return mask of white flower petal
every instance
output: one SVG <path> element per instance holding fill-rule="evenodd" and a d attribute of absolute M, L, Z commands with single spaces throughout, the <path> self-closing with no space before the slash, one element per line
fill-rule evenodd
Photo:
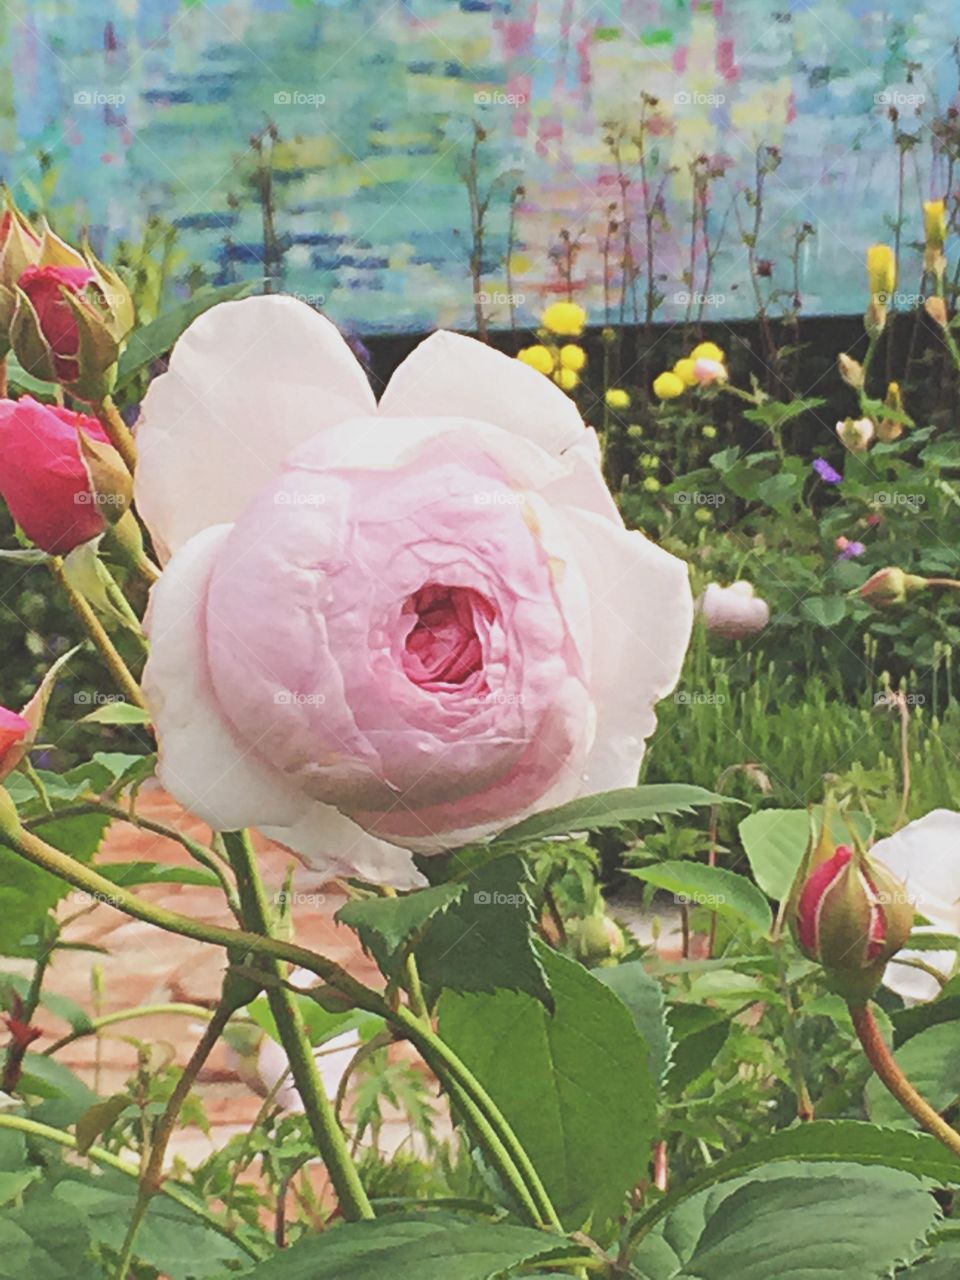
<path fill-rule="evenodd" d="M 877 842 L 872 848 L 871 854 L 904 882 L 917 910 L 939 928 L 960 934 L 960 813 L 939 808 L 910 823 L 893 835 Z"/>
<path fill-rule="evenodd" d="M 176 554 L 153 589 L 146 624 L 152 647 L 144 673 L 144 690 L 157 733 L 160 751 L 158 773 L 161 783 L 189 810 L 219 831 L 236 829 L 260 822 L 295 823 L 305 803 L 249 751 L 244 752 L 221 717 L 206 675 L 203 616 L 207 585 L 214 562 L 231 528 L 222 524 L 199 533 Z"/>
<path fill-rule="evenodd" d="M 940 983 L 932 975 L 910 965 L 900 964 L 894 959 L 887 966 L 882 984 L 897 993 L 909 1004 L 929 1001 L 937 997 L 942 989 Z M 904 951 L 897 954 L 899 958 L 919 960 L 937 970 L 947 978 L 951 976 L 956 960 L 956 952 L 922 952 Z"/>
<path fill-rule="evenodd" d="M 573 401 L 546 377 L 523 363 L 471 338 L 440 330 L 421 343 L 394 373 L 381 399 L 381 412 L 394 417 L 464 417 L 490 423 L 529 439 L 555 456 L 578 442 L 586 429 Z"/>
<path fill-rule="evenodd" d="M 308 800 L 308 806 L 298 821 L 290 826 L 259 825 L 263 834 L 294 851 L 309 868 L 333 878 L 340 876 L 357 877 L 370 883 L 390 885 L 401 890 L 424 887 L 428 882 L 416 868 L 409 852 L 370 834 L 331 806 Z"/>
<path fill-rule="evenodd" d="M 335 326 L 304 303 L 290 297 L 266 296 L 225 303 L 210 309 L 190 325 L 175 345 L 168 372 L 154 380 L 145 398 L 136 434 L 139 453 L 135 501 L 162 555 L 169 555 L 200 529 L 234 518 L 277 472 L 289 451 L 329 425 L 375 412 L 375 399 L 362 369 Z"/>
<path fill-rule="evenodd" d="M 591 512 L 568 510 L 566 514 L 572 534 L 580 542 L 580 567 L 590 591 L 593 626 L 593 639 L 589 685 L 597 710 L 596 739 L 588 757 L 581 795 L 635 785 L 647 739 L 656 728 L 655 704 L 674 688 L 681 671 L 693 623 L 693 602 L 686 565 L 635 531 L 628 531 Z"/>

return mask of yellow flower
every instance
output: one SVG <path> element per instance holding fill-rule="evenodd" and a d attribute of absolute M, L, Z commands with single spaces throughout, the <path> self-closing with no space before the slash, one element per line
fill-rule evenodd
<path fill-rule="evenodd" d="M 702 434 L 703 438 L 711 440 L 716 438 L 717 434 L 717 430 L 715 426 L 711 425 L 707 425 L 702 428 Z"/>
<path fill-rule="evenodd" d="M 660 481 L 656 477 L 650 476 L 644 479 L 643 484 L 643 488 L 648 492 L 655 493 L 660 491 L 661 487 Z"/>
<path fill-rule="evenodd" d="M 662 372 L 654 381 L 653 386 L 654 393 L 659 399 L 666 400 L 676 398 L 682 395 L 685 389 L 685 385 L 683 381 L 675 372 Z"/>
<path fill-rule="evenodd" d="M 691 353 L 690 359 L 694 361 L 701 359 L 713 360 L 722 363 L 725 361 L 725 355 L 723 351 L 717 344 L 710 342 L 704 342 L 696 346 Z"/>
<path fill-rule="evenodd" d="M 517 359 L 543 374 L 548 375 L 552 373 L 554 368 L 554 356 L 550 349 L 544 345 L 538 344 L 523 349 L 517 354 Z"/>
<path fill-rule="evenodd" d="M 567 368 L 560 368 L 554 375 L 554 381 L 565 391 L 569 392 L 575 389 L 578 385 L 580 381 L 579 375 L 571 369 Z"/>
<path fill-rule="evenodd" d="M 686 357 L 677 361 L 673 368 L 673 373 L 679 377 L 686 387 L 691 387 L 695 385 L 698 380 L 695 373 L 695 366 L 696 362 L 693 357 Z M 713 344 L 702 344 L 705 346 L 709 346 Z"/>
<path fill-rule="evenodd" d="M 562 367 L 577 373 L 581 372 L 586 364 L 587 357 L 583 348 L 575 344 L 565 344 L 560 349 L 559 355 Z"/>
<path fill-rule="evenodd" d="M 617 410 L 627 409 L 630 405 L 630 396 L 626 391 L 616 388 L 610 388 L 606 393 L 605 399 L 608 407 Z"/>
<path fill-rule="evenodd" d="M 587 321 L 587 314 L 583 307 L 575 303 L 566 301 L 551 304 L 544 312 L 541 319 L 542 326 L 556 335 L 575 337 L 582 333 Z"/>
<path fill-rule="evenodd" d="M 897 274 L 896 258 L 892 248 L 884 244 L 875 244 L 867 250 L 867 267 L 869 290 L 872 297 L 885 296 L 892 294 L 896 286 Z"/>
<path fill-rule="evenodd" d="M 945 242 L 947 227 L 946 207 L 943 199 L 925 202 L 923 206 L 924 222 L 926 244 L 928 248 L 942 249 Z"/>

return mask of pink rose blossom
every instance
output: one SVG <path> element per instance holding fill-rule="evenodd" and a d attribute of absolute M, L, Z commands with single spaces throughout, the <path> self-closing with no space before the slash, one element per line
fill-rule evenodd
<path fill-rule="evenodd" d="M 256 825 L 319 869 L 410 886 L 420 880 L 405 849 L 431 853 L 482 839 L 536 811 L 586 794 L 634 784 L 657 702 L 676 683 L 690 631 L 692 610 L 686 567 L 637 532 L 627 532 L 600 474 L 598 443 L 566 396 L 534 370 L 471 339 L 437 332 L 400 365 L 378 406 L 361 368 L 331 323 L 293 298 L 271 297 L 221 304 L 192 324 L 145 399 L 139 430 L 138 506 L 169 564 L 151 598 L 145 687 L 160 742 L 160 777 L 179 800 L 219 830 Z"/>
<path fill-rule="evenodd" d="M 102 444 L 109 444 L 108 438 L 98 421 L 63 408 L 45 405 L 27 396 L 17 400 L 0 400 L 0 493 L 7 503 L 14 518 L 37 546 L 52 554 L 62 555 L 103 533 L 107 524 L 94 498 L 90 473 L 81 452 L 79 429 Z"/>
<path fill-rule="evenodd" d="M 33 726 L 24 716 L 0 705 L 0 780 L 6 777 L 19 765 L 25 754 L 28 743 L 33 734 Z"/>
<path fill-rule="evenodd" d="M 64 288 L 79 297 L 95 278 L 94 272 L 85 266 L 29 266 L 21 276 L 18 285 L 29 300 L 36 314 L 42 334 L 52 354 L 57 377 L 64 382 L 75 381 L 79 375 L 80 330 L 77 318 L 70 304 L 63 296 Z"/>

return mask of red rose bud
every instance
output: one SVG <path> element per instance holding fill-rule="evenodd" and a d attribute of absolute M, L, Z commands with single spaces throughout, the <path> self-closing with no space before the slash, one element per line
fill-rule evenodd
<path fill-rule="evenodd" d="M 887 961 L 904 946 L 913 928 L 914 912 L 904 885 L 884 868 L 846 846 L 838 846 L 834 854 L 808 872 L 801 871 L 802 881 L 793 898 L 790 923 L 796 942 L 805 955 L 823 966 L 833 988 L 846 998 L 861 1001 L 868 999 L 880 984 Z"/>
<path fill-rule="evenodd" d="M 0 705 L 0 780 L 8 776 L 19 764 L 26 753 L 29 742 L 33 735 L 33 726 L 24 716 Z"/>
<path fill-rule="evenodd" d="M 16 401 L 0 399 L 0 494 L 6 501 L 15 520 L 36 545 L 51 554 L 63 555 L 106 531 L 108 515 L 122 515 L 125 494 L 98 491 L 94 483 L 104 484 L 108 458 L 116 471 L 123 468 L 99 421 L 66 409 L 42 404 L 27 396 Z M 85 456 L 93 449 L 99 457 L 95 469 Z M 91 473 L 96 469 L 97 482 Z"/>
<path fill-rule="evenodd" d="M 48 365 L 51 360 L 56 380 L 66 383 L 76 382 L 80 374 L 79 360 L 81 339 L 80 322 L 69 296 L 80 299 L 96 276 L 87 266 L 32 266 L 25 271 L 19 280 L 19 289 L 29 302 L 34 314 L 36 327 L 46 351 L 31 352 L 25 342 L 21 357 L 24 367 L 40 376 L 50 373 Z M 31 328 L 32 316 L 24 321 L 24 330 Z"/>
<path fill-rule="evenodd" d="M 11 347 L 10 332 L 16 308 L 15 287 L 24 272 L 39 259 L 41 240 L 13 203 L 8 200 L 8 207 L 0 219 L 0 358 L 5 358 Z"/>

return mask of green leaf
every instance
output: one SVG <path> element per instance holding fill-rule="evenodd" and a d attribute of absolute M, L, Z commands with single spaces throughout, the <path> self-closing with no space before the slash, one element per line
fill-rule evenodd
<path fill-rule="evenodd" d="M 671 1060 L 672 1042 L 671 1031 L 666 1019 L 663 990 L 659 982 L 649 973 L 641 961 L 630 961 L 613 967 L 599 967 L 591 971 L 596 978 L 610 988 L 626 1006 L 649 1050 L 651 1071 L 658 1082 L 666 1075 Z"/>
<path fill-rule="evenodd" d="M 853 1120 L 825 1121 L 802 1124 L 766 1137 L 755 1138 L 746 1146 L 714 1164 L 654 1205 L 632 1223 L 631 1234 L 650 1227 L 686 1199 L 729 1179 L 754 1171 L 771 1162 L 789 1160 L 877 1165 L 900 1170 L 917 1178 L 928 1178 L 943 1186 L 960 1185 L 960 1160 L 930 1135 Z"/>
<path fill-rule="evenodd" d="M 6 1205 L 18 1199 L 29 1185 L 41 1176 L 38 1169 L 26 1169 L 18 1171 L 0 1171 L 0 1206 Z"/>
<path fill-rule="evenodd" d="M 130 1104 L 130 1098 L 122 1094 L 117 1094 L 105 1100 L 94 1104 L 80 1116 L 76 1123 L 75 1134 L 78 1154 L 85 1155 L 89 1149 Z"/>
<path fill-rule="evenodd" d="M 647 821 L 661 816 L 692 812 L 694 808 L 732 802 L 728 799 L 694 785 L 668 783 L 625 788 L 578 799 L 557 808 L 534 815 L 504 832 L 493 844 L 532 840 L 584 831 L 621 826 L 625 823 Z"/>
<path fill-rule="evenodd" d="M 772 927 L 772 915 L 769 903 L 759 889 L 746 877 L 724 868 L 714 867 L 690 861 L 653 863 L 643 868 L 629 868 L 628 874 L 674 894 L 677 900 L 692 906 L 704 907 L 721 915 L 743 921 L 762 933 L 768 933 Z"/>
<path fill-rule="evenodd" d="M 156 1196 L 151 1202 L 137 1236 L 135 1255 L 173 1280 L 192 1280 L 229 1273 L 241 1263 L 249 1264 L 249 1257 L 239 1246 L 203 1222 L 187 1208 L 166 1197 Z M 94 1242 L 119 1254 L 135 1204 L 135 1194 L 125 1188 L 118 1190 L 105 1178 L 96 1182 L 71 1177 L 58 1182 L 51 1198 L 65 1210 L 79 1212 Z"/>
<path fill-rule="evenodd" d="M 908 1040 L 895 1051 L 896 1061 L 918 1091 L 938 1112 L 945 1112 L 960 1100 L 960 1021 L 950 1021 L 929 1027 Z M 867 1083 L 865 1097 L 868 1115 L 874 1122 L 916 1128 L 916 1122 L 891 1095 L 875 1074 Z"/>
<path fill-rule="evenodd" d="M 389 1215 L 373 1221 L 345 1225 L 319 1235 L 310 1235 L 245 1274 L 251 1280 L 491 1280 L 526 1264 L 583 1256 L 584 1248 L 532 1229 L 501 1223 L 482 1223 L 448 1214 L 426 1214 L 414 1217 Z"/>
<path fill-rule="evenodd" d="M 627 1009 L 613 993 L 588 970 L 540 945 L 539 951 L 556 1002 L 553 1015 L 530 996 L 503 991 L 491 996 L 444 992 L 439 1005 L 441 1035 L 484 1085 L 505 1115 L 539 1171 L 564 1223 L 575 1229 L 592 1219 L 596 1226 L 621 1211 L 626 1195 L 647 1170 L 655 1122 L 655 1087 L 647 1047 Z"/>
<path fill-rule="evenodd" d="M 744 818 L 739 825 L 739 834 L 754 878 L 767 897 L 780 901 L 787 897 L 797 874 L 810 838 L 810 820 L 806 809 L 764 809 Z"/>
<path fill-rule="evenodd" d="M 754 408 L 743 410 L 743 418 L 768 428 L 775 428 L 825 403 L 822 398 L 814 397 L 785 403 L 771 400 Z"/>
<path fill-rule="evenodd" d="M 196 290 L 188 301 L 162 315 L 133 333 L 118 363 L 116 391 L 122 391 L 138 373 L 154 361 L 168 354 L 184 330 L 203 313 L 217 304 L 246 296 L 256 287 L 257 281 L 247 281 L 218 287 L 208 286 Z"/>
<path fill-rule="evenodd" d="M 433 917 L 415 952 L 424 984 L 435 990 L 446 988 L 467 992 L 492 993 L 500 989 L 524 992 L 550 1005 L 550 990 L 543 967 L 534 948 L 533 911 L 526 888 L 530 872 L 518 856 L 503 857 L 481 868 L 472 876 L 466 891 L 443 912 Z"/>
<path fill-rule="evenodd" d="M 10 352 L 7 357 L 8 382 L 11 388 L 21 394 L 27 394 L 38 400 L 50 403 L 56 403 L 59 389 L 56 384 L 41 380 L 24 370 L 14 354 Z"/>
<path fill-rule="evenodd" d="M 31 1111 L 32 1118 L 57 1128 L 68 1128 L 77 1123 L 81 1116 L 100 1100 L 97 1094 L 69 1068 L 54 1058 L 39 1054 L 28 1053 L 25 1057 L 21 1088 L 25 1094 L 35 1094 L 44 1100 Z"/>
<path fill-rule="evenodd" d="M 756 496 L 759 500 L 776 509 L 783 509 L 790 506 L 797 498 L 800 486 L 798 478 L 794 475 L 786 474 L 777 474 L 763 481 L 756 486 Z"/>
<path fill-rule="evenodd" d="M 451 906 L 461 898 L 467 887 L 464 882 L 449 882 L 393 898 L 372 898 L 349 902 L 336 913 L 337 921 L 347 925 L 358 933 L 365 948 L 374 954 L 383 970 L 389 969 L 397 952 L 407 944 L 414 942 L 431 920 Z"/>
<path fill-rule="evenodd" d="M 136 861 L 127 863 L 110 862 L 97 864 L 96 870 L 102 877 L 119 886 L 133 886 L 168 883 L 215 887 L 220 885 L 216 875 L 207 869 L 199 866 L 181 866 L 145 861 Z"/>
<path fill-rule="evenodd" d="M 126 725 L 133 724 L 142 725 L 151 723 L 149 713 L 144 709 L 134 704 L 118 701 L 103 704 L 88 714 L 82 717 L 78 723 L 93 723 L 113 725 Z"/>
<path fill-rule="evenodd" d="M 779 1172 L 711 1192 L 697 1206 L 685 1205 L 674 1230 L 668 1218 L 661 1238 L 674 1254 L 673 1265 L 662 1247 L 650 1258 L 644 1241 L 634 1261 L 653 1280 L 731 1280 L 847 1280 L 888 1275 L 896 1262 L 916 1256 L 918 1243 L 929 1234 L 939 1214 L 936 1202 L 916 1179 L 894 1170 L 860 1170 L 845 1164 L 835 1171 L 812 1170 L 799 1165 L 794 1176 L 782 1176 Z"/>
<path fill-rule="evenodd" d="M 678 1096 L 711 1066 L 727 1040 L 731 1027 L 730 1017 L 708 1006 L 675 1004 L 669 1010 L 667 1020 L 675 1041 L 670 1069 L 666 1083 L 672 1095 Z"/>
<path fill-rule="evenodd" d="M 809 618 L 820 626 L 830 628 L 835 626 L 841 622 L 846 613 L 847 605 L 844 596 L 813 596 L 804 598 L 800 605 L 801 611 Z"/>
<path fill-rule="evenodd" d="M 28 1198 L 16 1214 L 0 1216 L 0 1280 L 94 1280 L 102 1280 L 103 1269 L 89 1258 L 89 1235 L 82 1215 L 68 1205 L 56 1205 L 49 1195 Z"/>

